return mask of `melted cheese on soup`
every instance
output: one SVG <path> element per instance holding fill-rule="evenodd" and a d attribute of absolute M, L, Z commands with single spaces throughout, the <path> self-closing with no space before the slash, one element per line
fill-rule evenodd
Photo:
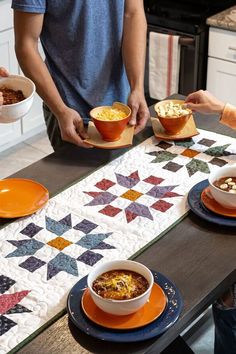
<path fill-rule="evenodd" d="M 135 272 L 127 270 L 113 270 L 104 273 L 97 278 L 93 283 L 92 288 L 96 293 L 104 298 L 108 298 L 118 300 L 131 299 L 136 297 L 140 295 L 145 292 L 149 288 L 149 284 L 145 277 Z"/>

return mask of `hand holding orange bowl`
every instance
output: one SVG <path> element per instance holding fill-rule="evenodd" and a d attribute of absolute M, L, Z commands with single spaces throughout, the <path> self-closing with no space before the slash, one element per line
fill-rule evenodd
<path fill-rule="evenodd" d="M 192 115 L 192 111 L 188 108 L 184 108 L 184 100 L 163 100 L 154 105 L 154 109 L 161 124 L 165 130 L 167 134 L 174 135 L 178 134 L 184 127 L 191 116 Z"/>
<path fill-rule="evenodd" d="M 102 137 L 105 141 L 111 142 L 119 140 L 123 131 L 124 131 L 129 121 L 131 115 L 131 111 L 130 107 L 122 103 L 118 102 L 114 102 L 112 106 L 102 106 L 94 108 L 90 111 L 90 115 L 95 126 Z"/>

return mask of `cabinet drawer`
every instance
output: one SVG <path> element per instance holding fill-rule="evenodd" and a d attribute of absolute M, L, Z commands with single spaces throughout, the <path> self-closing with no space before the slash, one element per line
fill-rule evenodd
<path fill-rule="evenodd" d="M 18 121 L 14 123 L 4 124 L 0 124 L 0 150 L 2 150 L 2 147 L 6 144 L 12 143 L 13 141 L 17 141 L 17 140 L 21 135 L 21 130 L 20 121 Z"/>
<path fill-rule="evenodd" d="M 0 15 L 1 19 L 0 22 L 0 31 L 3 31 L 13 27 L 13 11 L 11 8 L 11 1 L 9 0 L 3 0 L 5 1 L 0 1 Z"/>
<path fill-rule="evenodd" d="M 235 88 L 236 78 L 236 63 L 219 59 L 208 57 L 207 84 L 207 90 L 224 102 L 227 102 L 236 105 L 236 92 Z"/>
<path fill-rule="evenodd" d="M 236 62 L 236 32 L 224 30 L 223 29 L 215 28 L 212 27 L 211 29 L 210 27 L 209 40 L 208 56 L 213 57 L 217 58 L 234 62 Z"/>

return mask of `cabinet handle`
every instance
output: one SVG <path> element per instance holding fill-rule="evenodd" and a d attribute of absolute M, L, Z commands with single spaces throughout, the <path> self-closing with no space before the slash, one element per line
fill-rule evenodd
<path fill-rule="evenodd" d="M 229 46 L 228 49 L 231 50 L 236 51 L 236 47 Z"/>

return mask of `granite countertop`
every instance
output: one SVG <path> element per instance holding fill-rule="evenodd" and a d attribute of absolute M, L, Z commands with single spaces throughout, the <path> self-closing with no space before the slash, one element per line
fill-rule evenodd
<path fill-rule="evenodd" d="M 233 6 L 219 13 L 212 16 L 207 19 L 207 24 L 214 27 L 218 27 L 224 29 L 230 30 L 232 31 L 236 31 L 236 6 Z"/>

